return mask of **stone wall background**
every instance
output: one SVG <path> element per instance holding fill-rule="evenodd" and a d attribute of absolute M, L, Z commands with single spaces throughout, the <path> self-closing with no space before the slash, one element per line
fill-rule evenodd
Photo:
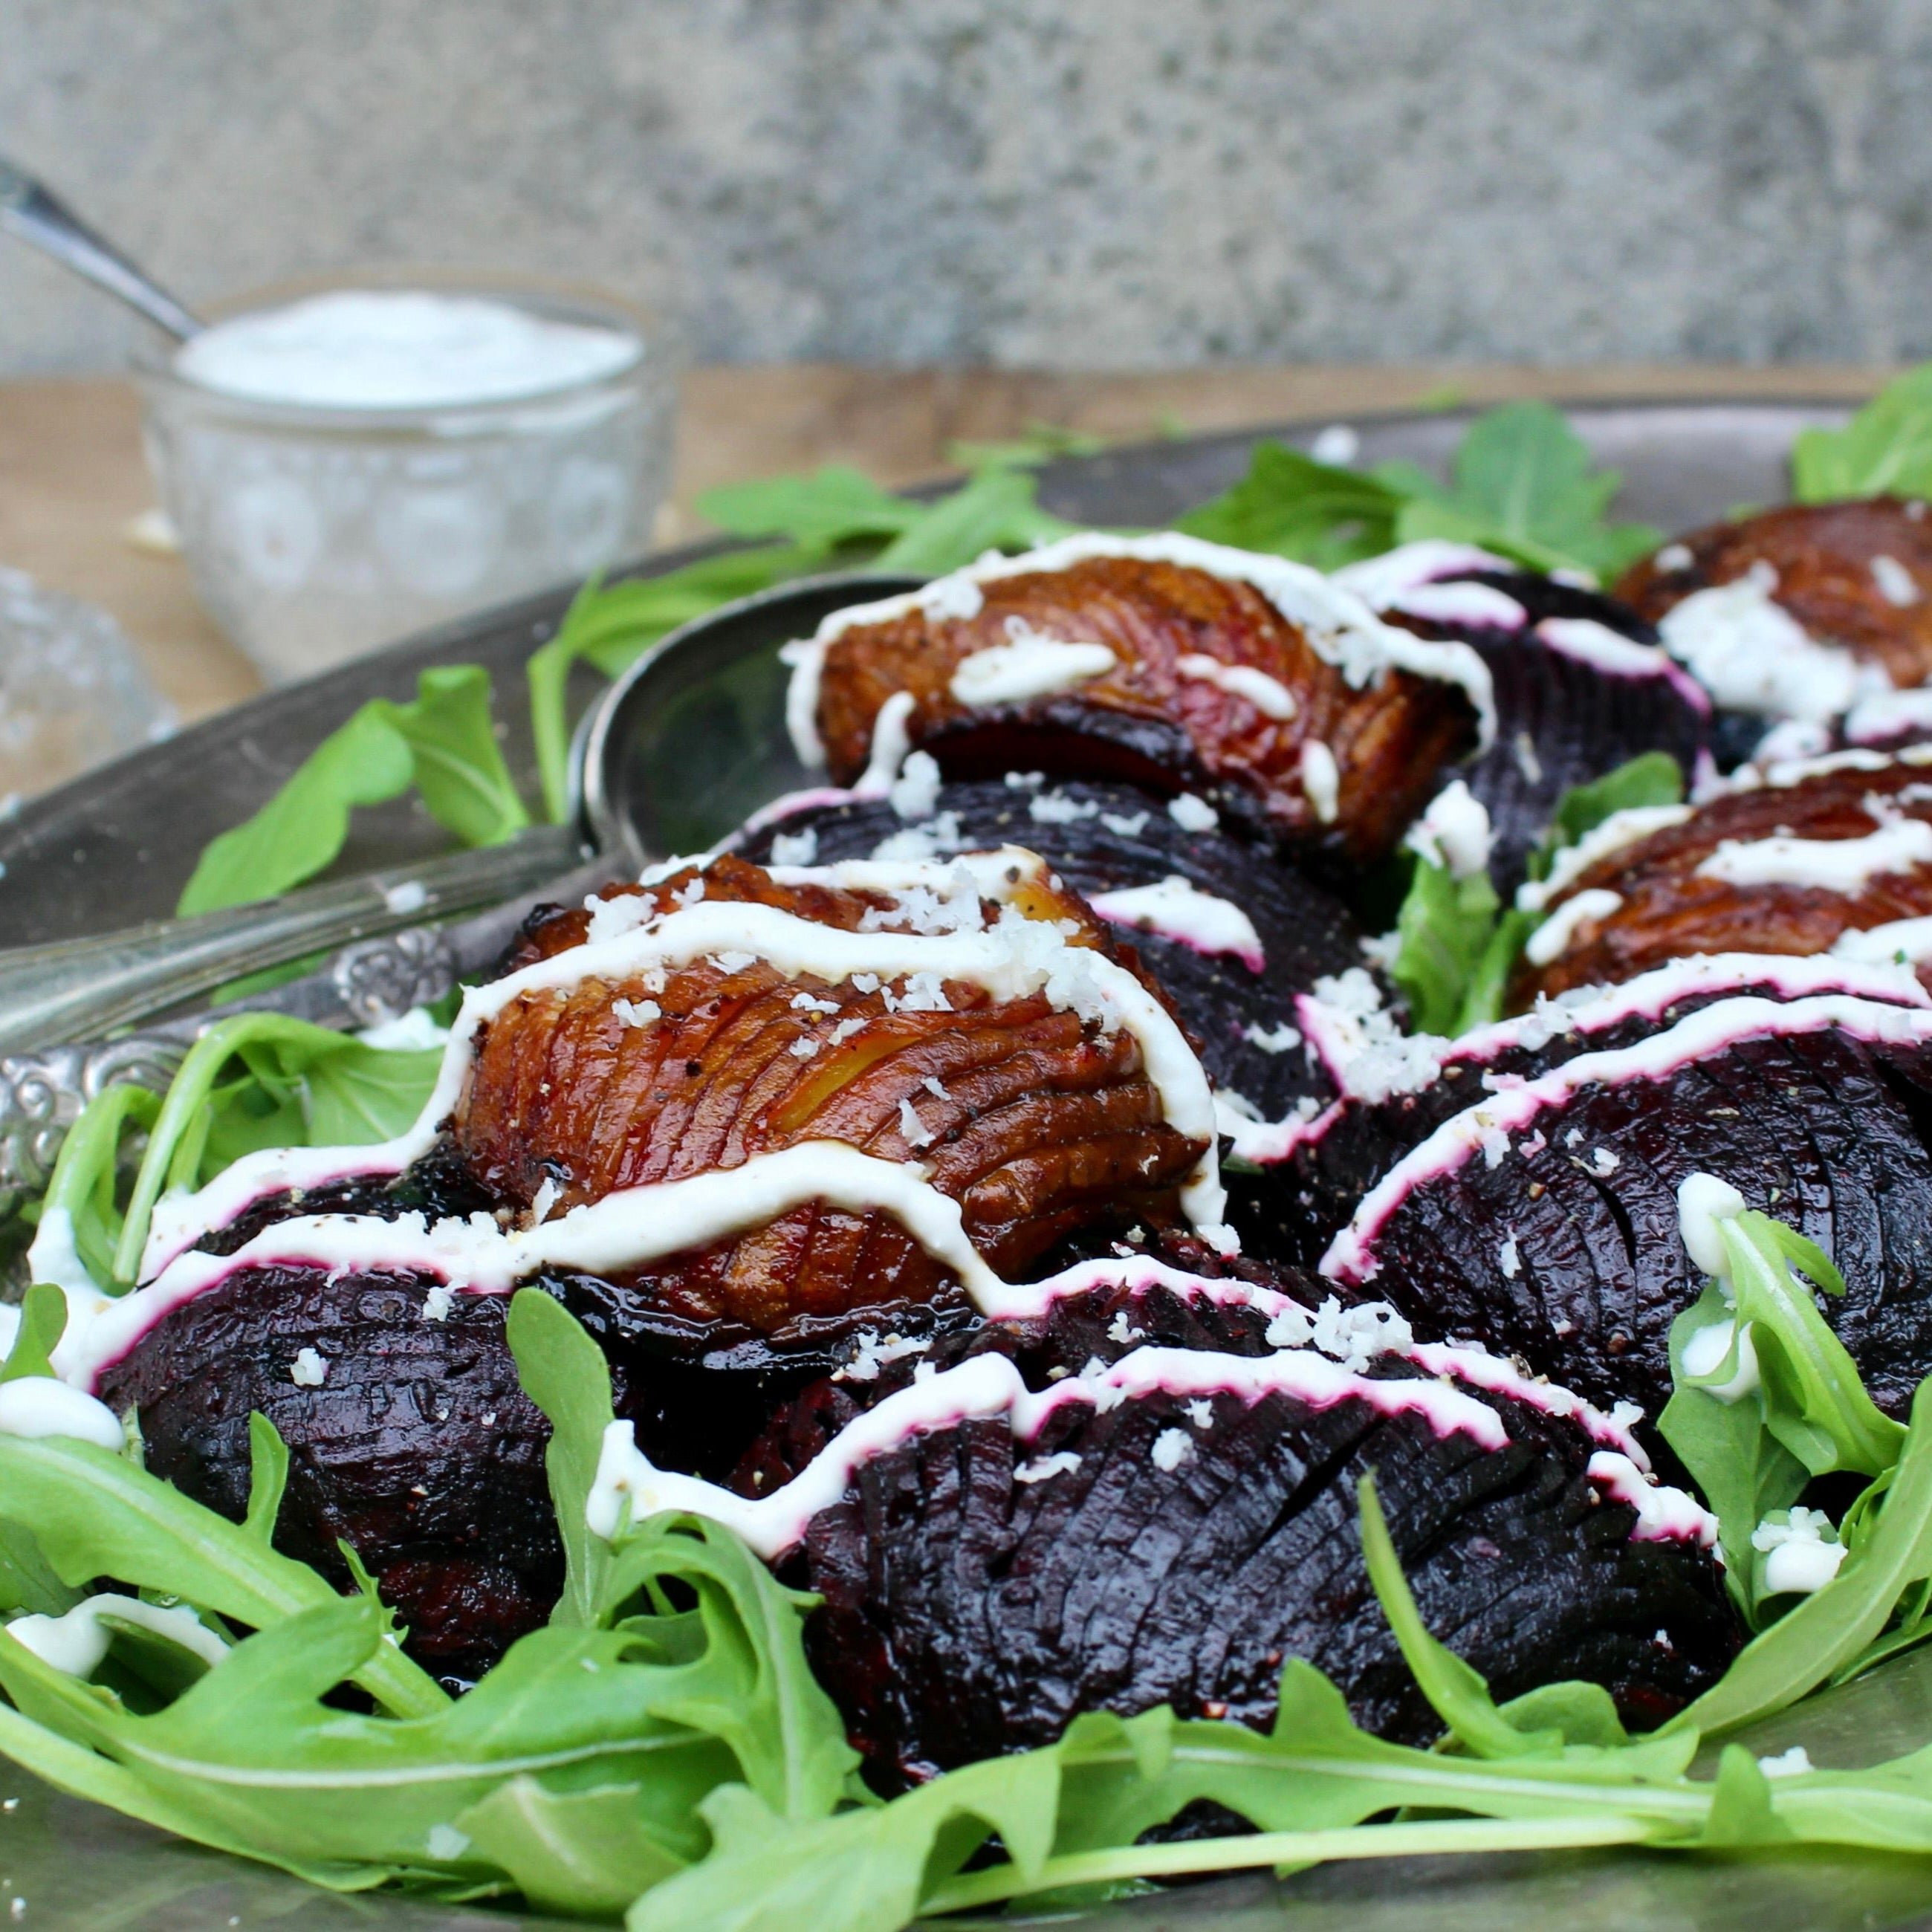
<path fill-rule="evenodd" d="M 644 298 L 675 287 L 700 358 L 1100 369 L 1254 360 L 1888 362 L 1932 352 L 1932 0 L 0 0 L 0 149 L 39 172 L 193 302 L 301 272 L 393 261 L 511 267 L 593 280 Z M 134 333 L 110 304 L 0 237 L 0 374 L 112 367 Z"/>

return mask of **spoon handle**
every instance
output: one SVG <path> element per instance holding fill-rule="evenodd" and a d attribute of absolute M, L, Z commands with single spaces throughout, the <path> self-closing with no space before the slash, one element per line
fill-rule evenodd
<path fill-rule="evenodd" d="M 583 856 L 579 835 L 567 827 L 540 826 L 508 844 L 460 853 L 186 920 L 157 922 L 98 937 L 0 952 L 0 1054 L 64 1042 L 98 1039 L 115 1029 L 166 1012 L 236 979 L 358 940 L 444 918 L 514 896 L 571 869 Z"/>
<path fill-rule="evenodd" d="M 82 222 L 39 181 L 0 157 L 0 226 L 46 252 L 79 274 L 120 298 L 172 335 L 184 341 L 204 326 L 196 316 Z"/>

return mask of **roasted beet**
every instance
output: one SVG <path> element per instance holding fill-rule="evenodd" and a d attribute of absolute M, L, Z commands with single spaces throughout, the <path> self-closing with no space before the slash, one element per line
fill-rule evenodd
<path fill-rule="evenodd" d="M 1304 1657 L 1336 1679 L 1360 1720 L 1385 1736 L 1420 1743 L 1440 1730 L 1402 1660 L 1359 1556 L 1356 1483 L 1372 1468 L 1400 1554 L 1429 1624 L 1507 1696 L 1556 1678 L 1580 1676 L 1606 1684 L 1630 1722 L 1657 1723 L 1715 1680 L 1738 1641 L 1716 1568 L 1696 1540 L 1636 1539 L 1636 1513 L 1586 1477 L 1593 1444 L 1578 1425 L 1505 1397 L 1450 1389 L 1410 1365 L 1392 1361 L 1354 1378 L 1321 1356 L 1247 1358 L 1176 1352 L 1183 1388 L 1140 1389 L 1102 1408 L 1075 1385 L 1023 1442 L 1004 1415 L 951 1422 L 908 1437 L 856 1468 L 843 1500 L 811 1519 L 801 1568 L 825 1600 L 808 1628 L 812 1659 L 882 1784 L 895 1784 L 988 1754 L 1048 1742 L 1082 1710 L 1134 1712 L 1170 1702 L 1184 1714 L 1269 1722 L 1285 1658 Z M 1150 1359 L 1141 1348 L 1116 1373 Z"/>
<path fill-rule="evenodd" d="M 1777 603 L 1814 640 L 1844 646 L 1903 688 L 1932 680 L 1932 530 L 1922 504 L 1882 496 L 1838 502 L 1780 506 L 1689 532 L 1632 567 L 1615 586 L 1615 595 L 1653 623 L 1697 592 L 1736 581 L 1757 570 Z"/>
<path fill-rule="evenodd" d="M 1576 988 L 1622 981 L 1676 958 L 1733 952 L 1804 955 L 1845 950 L 1853 959 L 1918 956 L 1912 935 L 1875 934 L 1872 930 L 1932 914 L 1932 752 L 1920 747 L 1889 759 L 1876 753 L 1850 753 L 1810 766 L 1772 768 L 1764 784 L 1721 794 L 1699 807 L 1618 815 L 1576 850 L 1581 865 L 1558 870 L 1542 900 L 1545 924 L 1530 938 L 1510 994 L 1515 1010 Z"/>
<path fill-rule="evenodd" d="M 1268 842 L 1244 838 L 1226 826 L 1184 829 L 1159 796 L 1124 784 L 986 781 L 943 784 L 925 816 L 909 824 L 884 799 L 812 805 L 760 825 L 744 843 L 745 856 L 768 864 L 776 844 L 820 866 L 916 846 L 940 852 L 1020 845 L 1040 854 L 1066 885 L 1090 902 L 1174 878 L 1240 910 L 1260 945 L 1258 964 L 1232 952 L 1206 952 L 1154 926 L 1159 913 L 1114 928 L 1163 989 L 1195 1041 L 1218 1088 L 1239 1096 L 1268 1120 L 1293 1116 L 1303 1100 L 1325 1106 L 1335 1091 L 1319 1061 L 1300 1050 L 1295 998 L 1322 979 L 1362 965 L 1359 931 L 1341 902 L 1282 859 Z"/>
<path fill-rule="evenodd" d="M 1783 1001 L 1836 992 L 1897 1005 L 1932 1006 L 1932 998 L 1906 970 L 1834 960 L 1738 954 L 1695 958 L 1659 968 L 1607 992 L 1580 992 L 1540 1004 L 1532 1013 L 1478 1030 L 1453 1042 L 1420 1043 L 1398 1064 L 1340 1067 L 1343 1102 L 1317 1121 L 1275 1178 L 1290 1196 L 1280 1218 L 1294 1237 L 1276 1251 L 1312 1266 L 1364 1196 L 1403 1156 L 1456 1114 L 1493 1093 L 1536 1078 L 1579 1056 L 1628 1048 L 1714 1001 L 1741 996 Z"/>
<path fill-rule="evenodd" d="M 1826 995 L 1788 1003 L 1739 999 L 1714 1004 L 1639 1046 L 1577 1057 L 1538 1080 L 1482 1095 L 1415 1147 L 1370 1192 L 1323 1263 L 1324 1272 L 1360 1292 L 1387 1297 L 1423 1334 L 1473 1336 L 1605 1403 L 1628 1396 L 1654 1417 L 1671 1393 L 1667 1331 L 1702 1286 L 1680 1238 L 1676 1189 L 1693 1172 L 1709 1172 L 1735 1185 L 1750 1205 L 1788 1221 L 1833 1257 L 1850 1290 L 1824 1307 L 1877 1402 L 1901 1415 L 1932 1359 L 1932 1013 Z"/>
<path fill-rule="evenodd" d="M 794 693 L 794 730 L 821 743 L 834 781 L 849 784 L 866 766 L 882 706 L 904 693 L 914 705 L 904 728 L 958 777 L 1039 768 L 1056 777 L 1124 777 L 1161 791 L 1208 790 L 1228 808 L 1250 810 L 1297 842 L 1359 861 L 1386 853 L 1436 784 L 1442 766 L 1474 744 L 1486 678 L 1471 654 L 1394 632 L 1314 572 L 1172 537 L 1133 542 L 1088 538 L 992 569 L 977 567 L 911 597 L 830 619 L 804 656 Z M 1070 645 L 1088 654 L 1058 668 Z"/>
<path fill-rule="evenodd" d="M 478 1676 L 516 1636 L 543 1622 L 561 1585 L 562 1559 L 542 1465 L 548 1424 L 521 1392 L 504 1336 L 502 1298 L 441 1294 L 424 1313 L 432 1284 L 416 1278 L 292 1268 L 243 1270 L 167 1315 L 101 1378 L 100 1394 L 117 1410 L 137 1407 L 148 1468 L 220 1513 L 238 1520 L 246 1513 L 250 1481 L 249 1415 L 257 1410 L 274 1423 L 290 1450 L 290 1477 L 276 1530 L 277 1546 L 348 1586 L 338 1538 L 353 1546 L 409 1632 L 408 1648 L 429 1669 L 460 1682 Z"/>
<path fill-rule="evenodd" d="M 1491 874 L 1504 891 L 1514 890 L 1564 794 L 1647 752 L 1668 752 L 1690 776 L 1704 760 L 1711 707 L 1708 696 L 1660 648 L 1654 628 L 1617 600 L 1508 565 L 1464 545 L 1424 541 L 1342 571 L 1339 576 L 1390 620 L 1426 638 L 1465 640 L 1481 655 L 1493 678 L 1498 731 L 1492 746 L 1458 772 L 1489 812 L 1494 837 Z"/>
<path fill-rule="evenodd" d="M 1078 1011 L 1080 974 L 1103 970 L 1138 992 L 1128 968 L 1113 964 L 1107 932 L 1073 900 L 1039 887 L 1048 921 L 1032 932 L 1065 963 L 1070 989 L 998 998 L 975 981 L 884 971 L 824 978 L 788 973 L 750 950 L 732 951 L 728 920 L 712 952 L 615 984 L 594 976 L 518 993 L 486 1026 L 452 1131 L 474 1180 L 498 1202 L 566 1209 L 624 1190 L 739 1166 L 762 1154 L 830 1140 L 892 1162 L 920 1161 L 936 1188 L 961 1202 L 968 1238 L 993 1268 L 1014 1274 L 1082 1226 L 1174 1220 L 1179 1191 L 1208 1146 L 1168 1122 L 1134 1030 Z M 890 1217 L 818 1202 L 699 1252 L 652 1262 L 649 1290 L 668 1312 L 698 1321 L 723 1317 L 765 1331 L 868 1304 L 929 1299 L 951 1275 Z M 813 886 L 776 886 L 760 869 L 729 858 L 667 881 L 646 898 L 659 908 L 751 897 L 873 938 L 883 963 L 908 916 L 929 936 L 980 929 L 986 914 L 974 892 L 951 906 Z"/>

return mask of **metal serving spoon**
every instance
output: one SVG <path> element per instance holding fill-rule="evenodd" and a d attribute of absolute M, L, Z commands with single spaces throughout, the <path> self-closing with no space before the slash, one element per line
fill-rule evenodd
<path fill-rule="evenodd" d="M 436 934 L 429 923 L 554 886 L 574 893 L 659 857 L 709 844 L 757 806 L 806 776 L 772 742 L 772 706 L 782 717 L 783 675 L 775 650 L 837 609 L 917 586 L 919 578 L 843 573 L 797 581 L 724 607 L 668 634 L 603 693 L 580 724 L 572 746 L 572 821 L 530 831 L 506 845 L 460 853 L 190 920 L 158 922 L 102 936 L 0 952 L 0 1056 L 104 1035 L 184 1006 L 232 980 L 351 942 L 362 942 L 308 980 L 248 1002 L 322 1019 L 368 1023 L 382 1011 L 436 998 L 459 976 L 488 964 L 510 934 L 494 914 Z M 375 952 L 365 943 L 385 933 L 398 936 Z M 740 728 L 755 709 L 757 728 Z"/>
<path fill-rule="evenodd" d="M 118 297 L 177 339 L 185 340 L 205 326 L 194 314 L 114 247 L 88 226 L 40 182 L 0 156 L 0 226 L 36 246 L 76 273 Z"/>

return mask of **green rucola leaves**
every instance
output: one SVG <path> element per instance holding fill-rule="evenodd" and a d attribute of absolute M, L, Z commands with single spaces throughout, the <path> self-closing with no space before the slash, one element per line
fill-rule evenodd
<path fill-rule="evenodd" d="M 1791 460 L 1793 494 L 1800 502 L 1813 503 L 1888 494 L 1910 497 L 1932 494 L 1932 363 L 1917 367 L 1894 380 L 1839 430 L 1815 429 L 1801 431 L 1794 443 Z"/>
<path fill-rule="evenodd" d="M 428 669 L 420 675 L 417 698 L 406 704 L 379 699 L 364 705 L 328 737 L 253 818 L 209 843 L 182 895 L 176 910 L 182 917 L 279 895 L 326 869 L 342 851 L 353 808 L 386 802 L 416 784 L 430 812 L 467 844 L 492 844 L 512 837 L 530 822 L 505 764 L 490 717 L 489 675 L 476 666 Z"/>

